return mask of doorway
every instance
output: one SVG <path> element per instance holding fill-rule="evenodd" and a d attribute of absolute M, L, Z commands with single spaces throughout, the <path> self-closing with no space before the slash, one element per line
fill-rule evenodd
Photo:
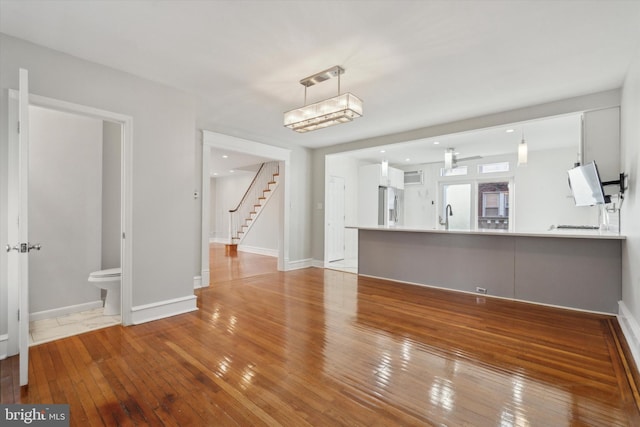
<path fill-rule="evenodd" d="M 44 249 L 32 255 L 29 263 L 30 341 L 32 345 L 120 323 L 120 314 L 103 314 L 103 303 L 108 291 L 102 290 L 87 280 L 91 272 L 120 267 L 121 257 L 120 239 L 121 229 L 121 148 L 122 125 L 82 115 L 31 105 L 29 109 L 29 232 Z"/>
<path fill-rule="evenodd" d="M 344 261 L 345 256 L 345 181 L 343 177 L 335 176 L 330 176 L 327 191 L 327 228 L 328 262 Z"/>
<path fill-rule="evenodd" d="M 28 98 L 29 109 L 33 106 L 60 112 L 75 114 L 82 117 L 96 119 L 103 123 L 112 123 L 119 134 L 120 150 L 117 161 L 120 165 L 119 176 L 120 180 L 118 196 L 120 203 L 119 210 L 117 214 L 120 225 L 116 235 L 121 269 L 121 313 L 120 322 L 125 325 L 131 324 L 131 295 L 132 281 L 131 277 L 132 251 L 131 227 L 132 223 L 132 133 L 133 121 L 131 117 L 124 115 L 29 93 Z M 19 329 L 23 330 L 21 324 L 29 322 L 29 316 L 24 316 L 20 319 L 9 316 L 8 329 L 8 355 L 19 354 Z M 9 280 L 7 307 L 12 311 L 17 310 L 20 305 L 21 282 L 16 280 Z M 10 122 L 17 119 L 19 91 L 9 90 L 9 116 Z M 9 141 L 10 147 L 17 146 L 18 136 L 18 131 L 12 127 L 9 131 Z M 15 266 L 10 262 L 8 275 L 15 278 L 17 273 L 11 271 Z M 49 310 L 42 310 L 46 316 L 52 316 L 58 314 Z M 56 192 L 45 192 L 45 196 L 55 199 Z M 43 245 L 41 253 L 33 254 L 34 258 L 50 249 Z M 19 190 L 10 188 L 10 194 L 15 195 Z M 37 235 L 31 234 L 33 241 L 40 239 Z M 69 257 L 65 256 L 67 264 L 73 260 Z M 65 153 L 70 157 L 75 153 Z M 84 283 L 89 286 L 85 276 Z"/>
<path fill-rule="evenodd" d="M 228 150 L 280 161 L 280 175 L 283 175 L 283 190 L 277 224 L 278 232 L 278 256 L 277 267 L 279 271 L 286 271 L 290 269 L 289 260 L 289 238 L 290 228 L 289 211 L 286 207 L 290 206 L 290 150 L 239 138 L 214 132 L 202 130 L 202 185 L 201 198 L 202 202 L 201 219 L 201 272 L 200 281 L 193 286 L 198 287 L 204 287 L 210 285 L 210 265 L 209 252 L 211 203 L 210 196 L 211 183 L 210 168 L 211 150 L 215 149 Z"/>
<path fill-rule="evenodd" d="M 442 184 L 442 201 L 439 221 L 440 225 L 445 224 L 448 216 L 449 230 L 467 230 L 471 229 L 472 205 L 471 183 L 456 183 L 454 184 Z M 448 214 L 446 208 L 449 204 L 452 208 Z"/>

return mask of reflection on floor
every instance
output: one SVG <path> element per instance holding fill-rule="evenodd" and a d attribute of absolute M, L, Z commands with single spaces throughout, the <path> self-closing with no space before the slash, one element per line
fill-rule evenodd
<path fill-rule="evenodd" d="M 346 259 L 329 262 L 327 265 L 327 268 L 356 274 L 358 273 L 358 261 L 356 257 L 352 259 Z"/>
<path fill-rule="evenodd" d="M 121 323 L 120 315 L 108 316 L 103 316 L 103 308 L 98 308 L 90 310 L 66 315 L 55 318 L 32 321 L 29 326 L 30 332 L 30 346 L 39 344 L 105 327 L 116 325 Z"/>

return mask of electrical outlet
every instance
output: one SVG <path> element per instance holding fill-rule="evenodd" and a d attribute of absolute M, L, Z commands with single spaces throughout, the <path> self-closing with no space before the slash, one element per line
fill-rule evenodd
<path fill-rule="evenodd" d="M 476 287 L 476 292 L 479 293 L 483 294 L 487 294 L 487 289 L 482 287 Z"/>

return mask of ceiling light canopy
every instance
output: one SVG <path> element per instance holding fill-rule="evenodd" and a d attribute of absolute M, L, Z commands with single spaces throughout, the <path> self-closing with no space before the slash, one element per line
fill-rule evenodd
<path fill-rule="evenodd" d="M 350 93 L 340 94 L 340 75 L 346 71 L 338 65 L 300 80 L 300 84 L 305 85 L 305 97 L 304 106 L 284 113 L 284 126 L 298 132 L 302 133 L 327 127 L 337 124 L 351 121 L 356 118 L 362 116 L 363 110 L 363 105 L 362 100 Z M 332 78 L 333 77 L 338 77 L 338 95 L 334 97 L 312 104 L 306 105 L 306 91 L 308 87 Z"/>

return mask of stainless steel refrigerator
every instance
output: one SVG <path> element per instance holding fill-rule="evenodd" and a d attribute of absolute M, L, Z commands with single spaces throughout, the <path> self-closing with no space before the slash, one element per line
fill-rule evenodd
<path fill-rule="evenodd" d="M 391 226 L 403 224 L 403 190 L 392 187 L 379 186 L 378 191 L 378 225 Z"/>

